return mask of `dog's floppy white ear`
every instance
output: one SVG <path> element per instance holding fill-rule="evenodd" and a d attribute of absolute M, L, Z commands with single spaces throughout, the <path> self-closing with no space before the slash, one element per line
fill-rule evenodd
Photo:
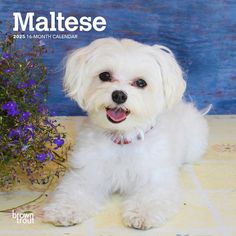
<path fill-rule="evenodd" d="M 186 84 L 183 78 L 183 73 L 181 69 L 176 60 L 174 55 L 170 49 L 164 46 L 160 45 L 155 45 L 151 47 L 154 51 L 154 56 L 156 61 L 160 68 L 161 72 L 163 88 L 164 88 L 164 94 L 167 108 L 171 107 L 182 99 L 183 94 L 186 88 Z"/>
<path fill-rule="evenodd" d="M 67 95 L 78 103 L 82 109 L 85 109 L 85 105 L 83 100 L 84 96 L 86 83 L 88 83 L 85 79 L 86 75 L 85 74 L 85 66 L 87 61 L 88 47 L 83 47 L 85 48 L 78 49 L 69 54 L 65 59 L 66 60 L 65 67 L 65 72 L 63 81 L 64 89 Z"/>

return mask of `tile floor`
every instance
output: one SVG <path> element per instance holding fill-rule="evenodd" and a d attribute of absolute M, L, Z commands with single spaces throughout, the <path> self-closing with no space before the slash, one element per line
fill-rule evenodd
<path fill-rule="evenodd" d="M 80 225 L 65 228 L 41 223 L 39 210 L 46 197 L 43 196 L 34 202 L 22 208 L 22 212 L 29 210 L 34 213 L 34 224 L 29 224 L 17 223 L 10 213 L 0 213 L 0 235 L 8 236 L 23 235 L 51 236 L 55 235 L 88 236 L 170 236 L 236 236 L 236 116 L 208 116 L 210 131 L 209 149 L 202 161 L 192 166 L 185 166 L 181 171 L 181 178 L 185 191 L 185 203 L 179 213 L 166 224 L 160 228 L 143 231 L 125 228 L 122 223 L 120 212 L 120 197 L 116 195 L 107 204 L 104 210 L 91 219 Z M 20 189 L 10 193 L 0 193 L 0 210 L 13 207 L 29 201 L 40 195 L 39 192 Z M 80 125 L 81 117 L 61 117 L 61 123 L 62 121 L 73 139 L 76 132 L 75 126 Z"/>

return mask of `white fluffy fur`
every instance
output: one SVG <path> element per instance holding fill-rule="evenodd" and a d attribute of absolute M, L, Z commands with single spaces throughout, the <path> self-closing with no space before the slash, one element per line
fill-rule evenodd
<path fill-rule="evenodd" d="M 140 229 L 146 229 L 163 224 L 166 220 L 176 213 L 181 205 L 181 189 L 178 182 L 178 169 L 185 163 L 190 163 L 198 160 L 206 149 L 208 132 L 207 124 L 202 114 L 195 109 L 193 105 L 183 102 L 182 98 L 185 88 L 182 72 L 172 52 L 167 48 L 159 45 L 147 46 L 128 39 L 118 40 L 111 38 L 97 39 L 88 46 L 73 52 L 67 59 L 64 85 L 68 95 L 76 101 L 82 108 L 88 112 L 88 117 L 79 133 L 78 138 L 71 154 L 70 160 L 71 168 L 57 188 L 50 202 L 44 207 L 44 216 L 46 221 L 65 226 L 76 224 L 92 216 L 97 212 L 112 193 L 119 192 L 124 197 L 123 204 L 123 220 L 125 225 Z M 105 106 L 116 106 L 111 98 L 111 93 L 116 89 L 125 91 L 129 97 L 121 107 L 129 108 L 130 114 L 126 120 L 118 124 L 111 123 L 106 116 Z M 123 137 L 127 137 L 133 142 L 125 145 L 115 144 L 109 136 L 113 133 L 117 133 Z M 110 71 L 114 77 L 115 82 L 102 82 L 97 76 L 104 71 Z M 142 89 L 131 86 L 130 82 L 137 78 L 144 78 L 148 86 Z M 142 137 L 141 141 L 137 139 L 138 135 Z"/>

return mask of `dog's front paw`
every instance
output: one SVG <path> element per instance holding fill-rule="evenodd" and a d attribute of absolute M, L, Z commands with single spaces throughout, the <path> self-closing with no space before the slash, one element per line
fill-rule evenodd
<path fill-rule="evenodd" d="M 146 230 L 152 228 L 153 226 L 151 222 L 144 216 L 143 215 L 132 212 L 126 212 L 125 216 L 124 214 L 123 217 L 123 221 L 126 226 L 133 228 L 142 230 Z"/>
<path fill-rule="evenodd" d="M 131 199 L 125 201 L 123 205 L 123 221 L 126 226 L 131 227 L 136 229 L 145 230 L 149 229 L 153 227 L 158 227 L 162 225 L 170 218 L 178 212 L 180 204 L 176 201 L 173 201 L 173 199 L 165 199 L 161 201 L 159 200 L 149 199 L 146 195 L 146 198 L 139 199 L 139 198 L 136 199 L 135 197 Z"/>
<path fill-rule="evenodd" d="M 85 215 L 83 215 L 76 210 L 74 206 L 69 206 L 67 205 L 65 206 L 53 203 L 52 203 L 48 205 L 43 209 L 43 221 L 46 222 L 54 224 L 56 226 L 72 226 L 80 223 L 86 219 L 89 218 Z"/>
<path fill-rule="evenodd" d="M 133 207 L 135 208 L 130 208 L 129 210 L 125 210 L 123 214 L 123 221 L 126 226 L 133 228 L 142 230 L 146 230 L 152 228 L 152 227 L 160 225 L 162 222 L 157 220 L 156 217 L 156 215 L 152 215 L 152 213 L 146 209 L 142 209 L 138 207 Z"/>

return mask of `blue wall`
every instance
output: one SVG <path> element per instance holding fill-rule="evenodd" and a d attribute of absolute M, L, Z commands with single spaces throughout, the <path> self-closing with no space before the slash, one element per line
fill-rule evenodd
<path fill-rule="evenodd" d="M 50 71 L 48 78 L 50 82 L 50 95 L 48 99 L 48 106 L 51 111 L 55 111 L 59 115 L 80 115 L 81 111 L 76 104 L 65 97 L 62 91 L 61 81 L 62 73 L 60 64 L 62 59 L 68 51 L 85 45 L 97 38 L 111 36 L 121 38 L 125 37 L 149 44 L 153 44 L 157 43 L 165 45 L 172 49 L 176 55 L 179 62 L 187 75 L 188 88 L 185 95 L 187 100 L 191 100 L 195 103 L 197 107 L 202 108 L 211 103 L 213 107 L 211 114 L 236 114 L 236 6 L 236 1 L 232 0 L 213 0 L 209 1 L 201 0 L 153 0 L 125 1 L 127 0 L 113 1 L 108 1 L 96 0 L 92 1 L 68 0 L 59 1 L 52 0 L 42 1 L 12 1 L 0 0 L 0 17 L 2 21 L 8 20 L 13 23 L 12 12 L 17 11 L 25 12 L 33 11 L 38 15 L 42 15 L 49 16 L 49 11 L 62 12 L 66 16 L 72 15 L 78 17 L 85 15 L 93 17 L 100 15 L 106 18 L 108 26 L 104 32 L 78 32 L 78 39 L 64 40 L 44 40 L 49 50 L 48 54 L 45 57 L 45 62 L 48 66 Z"/>

